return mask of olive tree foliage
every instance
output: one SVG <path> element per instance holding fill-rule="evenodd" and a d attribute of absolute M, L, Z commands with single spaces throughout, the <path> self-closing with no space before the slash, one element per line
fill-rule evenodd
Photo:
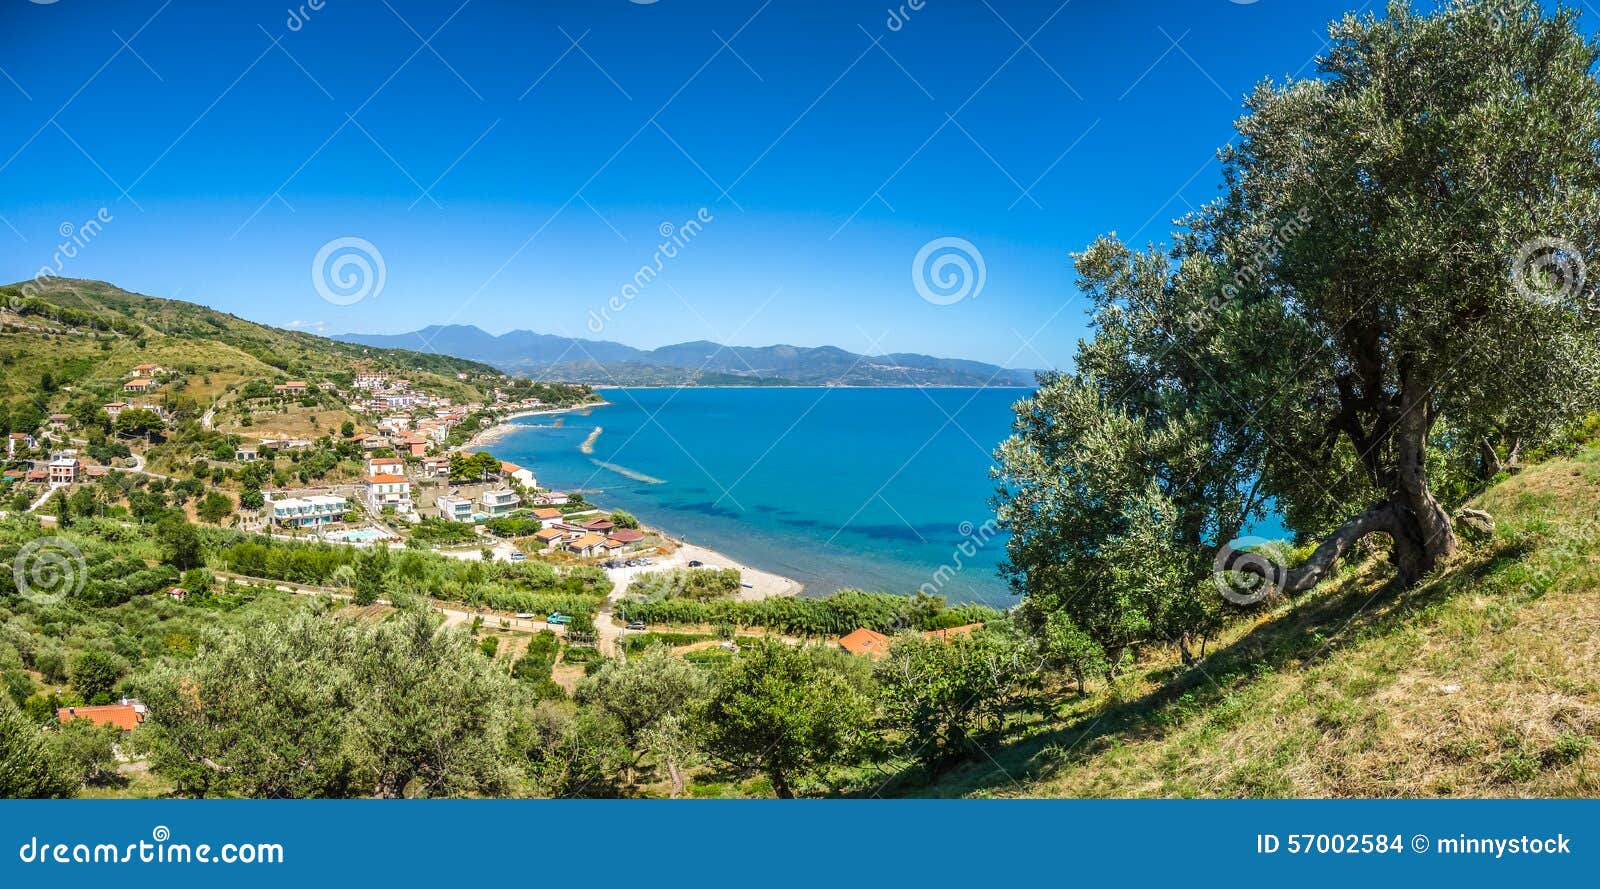
<path fill-rule="evenodd" d="M 863 674 L 863 664 L 847 655 L 813 646 L 792 647 L 777 641 L 762 640 L 745 647 L 719 677 L 705 710 L 704 734 L 707 753 L 737 768 L 760 771 L 770 779 L 778 798 L 793 798 L 795 781 L 822 773 L 830 767 L 849 763 L 866 746 L 873 711 L 869 676 Z"/>
<path fill-rule="evenodd" d="M 708 688 L 705 671 L 675 655 L 669 646 L 658 644 L 625 661 L 608 660 L 596 674 L 585 679 L 576 689 L 575 700 L 616 719 L 625 742 L 634 752 L 634 763 L 648 751 L 647 734 L 665 720 L 675 717 L 680 725 L 689 721 L 704 701 Z"/>
<path fill-rule="evenodd" d="M 81 782 L 71 769 L 70 763 L 63 760 L 50 745 L 41 726 L 27 717 L 13 705 L 9 697 L 0 696 L 0 798 L 58 798 L 75 796 Z"/>
<path fill-rule="evenodd" d="M 1188 621 L 1206 625 L 1217 592 L 1204 582 L 1219 550 L 1270 503 L 1315 549 L 1295 568 L 1264 558 L 1248 565 L 1268 593 L 1297 595 L 1326 578 L 1353 544 L 1372 533 L 1384 536 L 1401 584 L 1412 584 L 1457 551 L 1449 500 L 1467 490 L 1450 473 L 1494 473 L 1520 449 L 1545 441 L 1595 407 L 1600 368 L 1595 296 L 1600 225 L 1600 85 L 1591 72 L 1598 53 L 1570 11 L 1545 12 L 1534 0 L 1456 0 L 1422 12 L 1393 2 L 1383 16 L 1347 17 L 1333 25 L 1317 78 L 1279 84 L 1264 81 L 1249 95 L 1234 145 L 1222 152 L 1225 184 L 1220 198 L 1181 221 L 1169 250 L 1134 250 L 1108 235 L 1075 257 L 1082 287 L 1093 303 L 1095 335 L 1082 345 L 1074 373 L 1045 375 L 1037 394 L 1019 405 L 1014 434 L 1000 449 L 1000 518 L 1012 531 L 1007 571 L 1026 601 L 1023 617 L 1037 627 L 1060 614 L 1107 652 L 1142 638 L 1183 639 Z"/>
<path fill-rule="evenodd" d="M 887 657 L 875 667 L 884 721 L 897 732 L 902 750 L 933 770 L 949 764 L 968 753 L 968 747 L 1001 728 L 1006 713 L 1019 693 L 1031 685 L 1043 664 L 1041 653 L 1029 638 L 1018 636 L 1007 624 L 944 640 L 907 632 L 895 638 Z"/>
<path fill-rule="evenodd" d="M 429 614 L 403 614 L 379 626 L 329 615 L 299 615 L 285 622 L 260 624 L 221 636 L 188 662 L 161 665 L 135 683 L 150 712 L 142 731 L 150 742 L 152 766 L 186 795 L 276 798 L 375 796 L 456 796 L 500 793 L 519 779 L 508 735 L 513 726 L 515 683 L 474 650 L 465 633 L 436 629 Z"/>

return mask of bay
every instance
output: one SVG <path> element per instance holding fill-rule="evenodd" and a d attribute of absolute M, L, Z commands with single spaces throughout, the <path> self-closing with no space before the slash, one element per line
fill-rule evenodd
<path fill-rule="evenodd" d="M 1013 404 L 1028 394 L 1027 389 L 677 388 L 602 389 L 609 404 L 578 412 L 521 418 L 492 448 L 499 457 L 531 468 L 543 487 L 579 491 L 606 508 L 625 508 L 648 524 L 756 567 L 800 580 L 810 596 L 850 588 L 906 594 L 922 589 L 956 601 L 977 601 L 1004 607 L 1017 601 L 995 569 L 1004 556 L 1005 537 L 992 526 L 992 451 L 1010 432 Z"/>

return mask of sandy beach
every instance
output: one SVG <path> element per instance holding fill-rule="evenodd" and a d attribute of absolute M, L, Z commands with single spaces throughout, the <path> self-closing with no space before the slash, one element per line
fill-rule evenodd
<path fill-rule="evenodd" d="M 523 411 L 510 414 L 502 418 L 493 426 L 478 433 L 457 449 L 464 451 L 484 447 L 497 441 L 519 427 L 510 421 L 528 417 L 565 414 L 610 405 L 608 401 L 601 401 L 559 408 Z"/>
<path fill-rule="evenodd" d="M 803 583 L 787 577 L 751 567 L 711 549 L 681 541 L 662 529 L 649 529 L 670 540 L 678 547 L 671 556 L 656 558 L 654 565 L 648 567 L 607 569 L 620 595 L 634 574 L 645 571 L 687 567 L 690 561 L 701 561 L 705 567 L 738 569 L 743 585 L 738 594 L 740 600 L 757 600 L 777 596 L 798 596 L 804 589 Z M 480 432 L 461 447 L 463 451 L 487 447 L 519 427 L 510 421 L 525 417 L 564 414 L 610 405 L 606 400 L 563 408 L 517 412 L 502 418 L 496 425 Z M 592 444 L 598 433 L 598 428 L 586 443 L 592 452 Z M 653 482 L 657 480 L 641 477 L 642 481 Z M 509 551 L 503 557 L 509 558 Z"/>

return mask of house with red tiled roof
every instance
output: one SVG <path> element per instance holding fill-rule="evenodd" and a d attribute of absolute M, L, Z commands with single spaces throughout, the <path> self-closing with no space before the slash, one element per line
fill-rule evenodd
<path fill-rule="evenodd" d="M 368 501 L 374 510 L 392 509 L 398 513 L 410 513 L 413 507 L 410 481 L 402 476 L 387 474 L 374 474 L 366 477 Z"/>
<path fill-rule="evenodd" d="M 596 554 L 600 549 L 606 538 L 599 534 L 589 533 L 565 544 L 565 549 L 580 556 L 590 556 Z"/>
<path fill-rule="evenodd" d="M 501 461 L 501 472 L 504 477 L 510 480 L 514 480 L 528 488 L 536 487 L 537 481 L 532 471 L 513 463 Z"/>
<path fill-rule="evenodd" d="M 984 627 L 984 623 L 973 623 L 960 626 L 942 629 L 927 631 L 921 634 L 925 637 L 947 642 L 956 637 L 970 637 L 973 632 Z"/>
<path fill-rule="evenodd" d="M 644 540 L 645 534 L 641 531 L 634 529 L 620 528 L 611 532 L 609 536 L 613 539 L 629 545 L 640 543 Z"/>
<path fill-rule="evenodd" d="M 146 710 L 145 705 L 136 701 L 125 700 L 121 703 L 112 705 L 69 707 L 57 708 L 57 715 L 60 723 L 65 724 L 76 719 L 88 719 L 96 725 L 114 725 L 125 731 L 131 731 L 145 720 Z"/>
<path fill-rule="evenodd" d="M 156 384 L 152 380 L 144 378 L 135 378 L 124 384 L 123 391 L 139 394 L 143 394 L 154 389 Z"/>
<path fill-rule="evenodd" d="M 887 655 L 890 643 L 890 637 L 867 628 L 859 628 L 840 639 L 838 644 L 845 651 L 854 655 L 864 655 L 877 658 Z"/>
<path fill-rule="evenodd" d="M 368 475 L 404 475 L 404 460 L 398 457 L 388 458 L 373 457 L 368 459 Z"/>

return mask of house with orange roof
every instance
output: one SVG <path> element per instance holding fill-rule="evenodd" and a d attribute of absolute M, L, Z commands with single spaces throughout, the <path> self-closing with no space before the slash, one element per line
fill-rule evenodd
<path fill-rule="evenodd" d="M 606 538 L 599 534 L 593 533 L 587 533 L 566 544 L 566 550 L 585 557 L 596 554 L 600 549 Z"/>
<path fill-rule="evenodd" d="M 532 471 L 513 463 L 501 461 L 501 474 L 509 480 L 513 480 L 530 488 L 536 487 L 537 481 Z"/>
<path fill-rule="evenodd" d="M 396 457 L 389 458 L 373 457 L 368 459 L 367 468 L 367 475 L 404 475 L 404 459 Z"/>
<path fill-rule="evenodd" d="M 845 651 L 853 655 L 864 655 L 875 658 L 883 657 L 888 653 L 890 638 L 884 634 L 862 627 L 839 639 L 839 646 Z"/>
<path fill-rule="evenodd" d="M 136 378 L 128 381 L 123 387 L 124 391 L 137 394 L 143 394 L 153 390 L 156 385 L 153 381 L 147 378 Z"/>
<path fill-rule="evenodd" d="M 413 506 L 411 491 L 411 482 L 403 476 L 388 474 L 373 474 L 365 478 L 368 502 L 374 510 L 380 511 L 387 508 L 403 514 L 412 512 Z"/>
<path fill-rule="evenodd" d="M 77 719 L 86 719 L 97 725 L 115 725 L 124 731 L 131 731 L 145 720 L 146 706 L 140 702 L 124 699 L 122 703 L 111 705 L 65 707 L 57 709 L 58 720 L 62 725 Z"/>
<path fill-rule="evenodd" d="M 946 642 L 958 637 L 970 637 L 973 632 L 983 628 L 984 624 L 980 622 L 949 628 L 926 631 L 921 634 L 925 637 Z"/>
<path fill-rule="evenodd" d="M 540 507 L 532 510 L 532 515 L 541 522 L 542 527 L 547 528 L 562 521 L 564 515 L 561 510 L 551 507 Z"/>
<path fill-rule="evenodd" d="M 536 540 L 547 550 L 563 540 L 571 536 L 570 533 L 559 528 L 547 527 L 540 530 L 533 535 Z"/>

